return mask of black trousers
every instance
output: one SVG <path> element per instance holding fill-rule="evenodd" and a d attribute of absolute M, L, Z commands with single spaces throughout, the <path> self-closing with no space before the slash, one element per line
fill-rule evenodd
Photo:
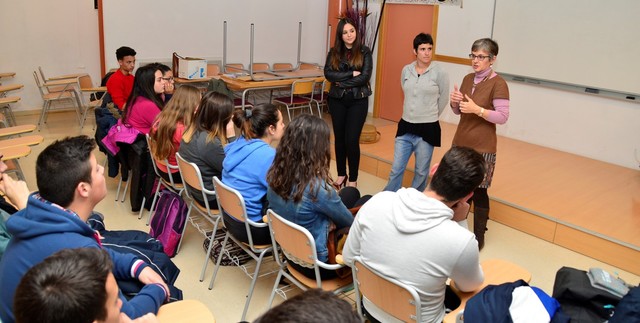
<path fill-rule="evenodd" d="M 347 175 L 346 165 L 348 159 L 349 167 L 349 181 L 357 181 L 358 175 L 360 156 L 360 148 L 359 139 L 368 111 L 368 98 L 354 99 L 352 92 L 347 91 L 341 99 L 328 97 L 328 105 L 331 116 L 335 140 L 335 147 L 336 163 L 338 176 L 343 176 Z"/>

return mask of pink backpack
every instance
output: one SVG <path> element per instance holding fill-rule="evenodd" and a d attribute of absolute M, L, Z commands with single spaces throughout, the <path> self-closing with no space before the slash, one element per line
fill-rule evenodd
<path fill-rule="evenodd" d="M 159 197 L 150 227 L 150 235 L 158 240 L 162 243 L 164 251 L 169 257 L 175 256 L 184 228 L 186 224 L 188 208 L 182 197 L 171 191 L 165 189 L 160 192 Z"/>

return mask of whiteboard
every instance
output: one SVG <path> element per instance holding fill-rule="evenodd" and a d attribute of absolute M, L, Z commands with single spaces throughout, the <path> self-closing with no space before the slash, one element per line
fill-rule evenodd
<path fill-rule="evenodd" d="M 115 50 L 121 46 L 129 46 L 137 51 L 136 59 L 141 62 L 156 61 L 170 62 L 172 53 L 176 52 L 181 55 L 211 59 L 221 59 L 223 54 L 223 21 L 227 20 L 227 62 L 248 64 L 250 53 L 250 24 L 255 23 L 255 37 L 254 62 L 277 62 L 296 63 L 298 38 L 298 22 L 302 22 L 301 60 L 324 64 L 326 53 L 326 43 L 328 2 L 320 0 L 198 0 L 180 1 L 158 0 L 103 0 L 105 59 L 108 68 L 117 67 Z"/>
<path fill-rule="evenodd" d="M 496 66 L 497 70 L 512 74 L 600 89 L 636 94 L 640 94 L 640 62 L 638 56 L 640 52 L 640 0 L 611 0 L 605 1 L 583 0 L 496 0 L 494 31 L 493 38 L 501 45 Z"/>
<path fill-rule="evenodd" d="M 471 1 L 463 1 L 463 6 L 439 6 L 438 19 L 438 29 L 435 42 L 436 54 L 461 58 L 467 58 L 472 44 L 476 40 L 482 38 L 491 37 L 492 31 L 494 8 L 495 0 L 473 0 Z"/>

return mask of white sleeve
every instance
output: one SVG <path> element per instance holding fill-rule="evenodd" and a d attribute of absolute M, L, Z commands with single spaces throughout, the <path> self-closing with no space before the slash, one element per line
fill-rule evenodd
<path fill-rule="evenodd" d="M 358 212 L 350 228 L 349 233 L 342 252 L 343 259 L 346 265 L 353 266 L 354 258 L 361 255 L 360 251 L 361 245 L 360 246 L 361 237 L 361 231 L 359 217 L 362 216 L 362 212 Z"/>
<path fill-rule="evenodd" d="M 454 267 L 450 278 L 454 280 L 455 287 L 464 292 L 468 292 L 473 291 L 483 283 L 484 279 L 484 275 L 481 267 L 479 263 L 479 252 L 477 242 L 474 238 L 471 238 L 464 249 Z"/>

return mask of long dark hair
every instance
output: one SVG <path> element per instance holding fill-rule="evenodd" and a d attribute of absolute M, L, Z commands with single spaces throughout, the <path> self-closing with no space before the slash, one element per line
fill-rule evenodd
<path fill-rule="evenodd" d="M 247 139 L 256 139 L 263 138 L 270 125 L 276 127 L 279 119 L 278 109 L 275 105 L 268 103 L 255 105 L 253 108 L 243 110 L 239 109 L 234 112 L 233 119 L 234 125 L 240 129 L 242 135 Z"/>
<path fill-rule="evenodd" d="M 157 92 L 156 94 L 154 89 L 155 79 L 155 71 L 161 71 L 159 64 L 151 64 L 140 67 L 137 71 L 136 70 L 134 83 L 132 91 L 127 100 L 122 115 L 123 124 L 128 124 L 128 117 L 135 101 L 141 96 L 150 100 L 161 110 L 164 108 L 164 103 L 161 97 Z"/>
<path fill-rule="evenodd" d="M 339 70 L 340 61 L 346 56 L 348 50 L 342 38 L 343 31 L 346 24 L 350 24 L 356 28 L 356 23 L 350 18 L 342 18 L 337 25 L 334 44 L 330 52 L 331 58 L 331 68 L 335 70 Z M 363 64 L 361 33 L 356 30 L 356 38 L 351 49 L 351 57 L 348 59 L 349 65 L 353 66 L 357 69 L 361 68 Z"/>
<path fill-rule="evenodd" d="M 274 161 L 267 174 L 267 181 L 271 189 L 285 200 L 292 199 L 296 203 L 301 201 L 305 188 L 309 184 L 312 198 L 315 202 L 319 188 L 315 186 L 319 183 L 316 179 L 321 179 L 320 183 L 326 183 L 328 188 L 331 181 L 329 171 L 331 155 L 330 150 L 330 130 L 326 122 L 315 116 L 303 114 L 291 120 L 277 148 Z"/>
<path fill-rule="evenodd" d="M 225 95 L 215 92 L 207 92 L 201 99 L 200 104 L 193 121 L 190 126 L 186 129 L 182 139 L 186 142 L 190 142 L 196 132 L 207 132 L 208 134 L 206 141 L 210 142 L 217 137 L 224 146 L 227 142 L 226 126 L 232 117 L 234 106 L 230 98 Z"/>

